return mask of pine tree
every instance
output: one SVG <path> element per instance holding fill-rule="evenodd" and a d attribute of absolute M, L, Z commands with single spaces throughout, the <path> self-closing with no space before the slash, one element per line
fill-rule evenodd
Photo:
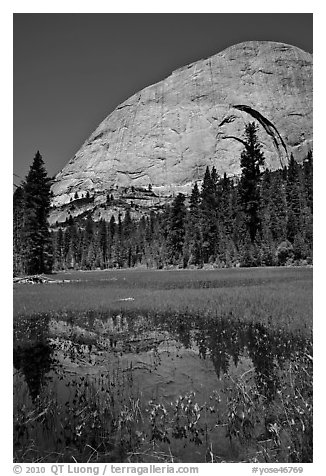
<path fill-rule="evenodd" d="M 232 192 L 233 186 L 231 179 L 227 177 L 225 172 L 224 175 L 219 182 L 219 190 L 220 190 L 219 194 L 220 198 L 219 202 L 220 212 L 220 216 L 221 224 L 223 225 L 223 229 L 225 234 L 230 235 L 232 230 L 233 210 Z"/>
<path fill-rule="evenodd" d="M 24 226 L 24 192 L 23 187 L 17 187 L 14 193 L 13 200 L 13 267 L 14 275 L 23 274 L 24 270 L 23 254 L 24 250 L 24 243 L 22 234 Z"/>
<path fill-rule="evenodd" d="M 70 253 L 71 233 L 70 227 L 68 226 L 67 226 L 64 232 L 63 243 L 63 255 L 64 259 L 65 267 L 70 267 L 72 261 Z"/>
<path fill-rule="evenodd" d="M 185 220 L 186 216 L 185 197 L 182 193 L 179 193 L 173 202 L 169 219 L 169 224 L 167 240 L 168 250 L 168 259 L 170 264 L 179 264 L 183 254 L 183 249 L 185 233 Z"/>
<path fill-rule="evenodd" d="M 108 255 L 108 232 L 107 225 L 105 221 L 106 220 L 101 219 L 99 225 L 99 231 L 98 229 L 99 237 L 99 242 L 100 256 L 101 254 L 100 261 L 100 266 L 101 268 L 105 268 L 107 267 Z"/>
<path fill-rule="evenodd" d="M 203 253 L 203 261 L 206 262 L 215 258 L 214 255 L 216 247 L 217 237 L 216 202 L 216 173 L 213 168 L 213 178 L 207 166 L 203 181 L 201 193 L 201 229 Z"/>
<path fill-rule="evenodd" d="M 118 219 L 118 224 L 116 225 L 116 229 L 113 240 L 112 249 L 112 263 L 114 267 L 122 268 L 124 265 L 123 241 L 123 225 L 121 217 L 121 215 L 119 212 Z"/>
<path fill-rule="evenodd" d="M 300 165 L 295 160 L 293 154 L 291 155 L 287 171 L 286 194 L 288 216 L 287 223 L 287 239 L 293 244 L 297 233 L 302 233 L 302 218 L 301 213 L 304 206 L 304 195 L 302 183 L 302 179 Z"/>
<path fill-rule="evenodd" d="M 132 267 L 134 263 L 133 252 L 134 225 L 129 209 L 127 209 L 124 217 L 123 224 L 123 241 L 124 257 L 127 262 L 127 267 Z"/>
<path fill-rule="evenodd" d="M 235 247 L 232 234 L 235 220 L 234 219 L 236 211 L 234 208 L 234 192 L 232 180 L 224 172 L 224 176 L 219 180 L 217 188 L 217 199 L 218 203 L 217 218 L 218 237 L 217 237 L 219 248 L 219 257 L 222 264 L 228 266 L 233 262 Z"/>
<path fill-rule="evenodd" d="M 79 266 L 81 261 L 81 249 L 80 245 L 81 239 L 77 226 L 74 222 L 74 220 L 70 217 L 71 219 L 69 227 L 70 239 L 69 247 L 69 251 L 71 259 L 71 265 L 74 267 Z"/>
<path fill-rule="evenodd" d="M 113 243 L 112 242 L 116 231 L 116 224 L 114 215 L 112 215 L 109 224 L 109 231 L 108 229 L 109 237 L 109 242 Z"/>
<path fill-rule="evenodd" d="M 200 220 L 201 215 L 200 206 L 200 193 L 196 182 L 191 192 L 189 212 L 187 217 L 186 230 L 185 242 L 184 247 L 184 255 L 186 255 L 186 251 L 188 252 L 189 256 L 186 264 L 193 265 L 202 265 L 202 246 Z"/>
<path fill-rule="evenodd" d="M 304 239 L 307 246 L 307 255 L 312 259 L 313 239 L 313 161 L 312 152 L 310 151 L 307 156 L 303 163 L 303 178 L 304 182 L 303 186 L 305 194 L 305 207 L 302 213 L 303 217 Z"/>
<path fill-rule="evenodd" d="M 143 218 L 145 227 L 145 236 L 146 242 L 151 243 L 154 233 L 154 222 L 155 218 L 154 213 L 152 210 L 150 213 L 150 217 L 147 219 L 146 220 L 144 216 Z"/>
<path fill-rule="evenodd" d="M 134 231 L 133 222 L 131 218 L 130 210 L 128 209 L 127 209 L 124 217 L 123 224 L 123 231 L 124 239 L 130 239 Z"/>
<path fill-rule="evenodd" d="M 108 264 L 110 268 L 112 265 L 112 252 L 114 239 L 116 228 L 116 224 L 114 215 L 112 215 L 108 225 Z"/>
<path fill-rule="evenodd" d="M 303 163 L 304 181 L 304 186 L 306 193 L 306 202 L 309 207 L 311 211 L 312 214 L 313 210 L 313 156 L 311 151 L 309 151 L 306 158 Z"/>
<path fill-rule="evenodd" d="M 85 229 L 83 233 L 82 244 L 82 251 L 81 264 L 84 269 L 91 269 L 93 264 L 94 253 L 93 252 L 94 230 L 94 223 L 91 217 L 88 217 L 86 221 Z M 92 244 L 92 253 L 89 252 Z"/>
<path fill-rule="evenodd" d="M 54 268 L 57 269 L 63 269 L 64 267 L 64 258 L 63 254 L 64 250 L 64 237 L 63 232 L 61 227 L 59 227 L 57 231 L 52 234 L 53 244 L 53 248 Z"/>
<path fill-rule="evenodd" d="M 286 193 L 282 170 L 279 170 L 272 173 L 271 177 L 270 200 L 270 210 L 271 216 L 270 229 L 272 236 L 273 241 L 277 246 L 286 239 L 286 232 L 287 210 Z"/>
<path fill-rule="evenodd" d="M 260 195 L 259 190 L 261 173 L 260 168 L 264 163 L 264 157 L 258 140 L 257 133 L 258 129 L 254 122 L 248 124 L 245 129 L 245 139 L 244 137 L 245 148 L 241 154 L 241 162 L 240 162 L 242 173 L 239 188 L 241 202 L 243 211 L 245 215 L 245 219 L 252 244 L 260 227 L 259 209 L 260 207 Z"/>
<path fill-rule="evenodd" d="M 49 229 L 47 221 L 50 207 L 50 193 L 51 181 L 47 176 L 43 160 L 41 154 L 37 152 L 29 172 L 23 185 L 24 195 L 24 226 L 22 232 L 24 243 L 24 271 L 29 274 L 51 272 L 53 259 L 52 252 L 52 243 Z"/>

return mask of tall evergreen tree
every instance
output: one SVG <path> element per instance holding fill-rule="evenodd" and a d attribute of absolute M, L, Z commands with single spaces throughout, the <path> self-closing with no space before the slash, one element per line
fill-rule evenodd
<path fill-rule="evenodd" d="M 98 232 L 99 234 L 99 238 L 100 260 L 100 267 L 103 268 L 107 267 L 108 255 L 108 232 L 107 225 L 105 221 L 106 220 L 101 219 L 99 224 L 99 228 Z"/>
<path fill-rule="evenodd" d="M 61 226 L 57 231 L 53 233 L 52 239 L 53 245 L 53 258 L 54 262 L 53 264 L 55 269 L 64 269 L 64 237 L 63 232 Z"/>
<path fill-rule="evenodd" d="M 304 173 L 304 182 L 306 193 L 306 201 L 311 211 L 312 214 L 313 210 L 313 156 L 311 151 L 309 151 L 306 158 L 303 163 Z"/>
<path fill-rule="evenodd" d="M 225 265 L 229 265 L 233 261 L 235 250 L 235 245 L 233 241 L 232 231 L 233 231 L 235 221 L 234 219 L 236 212 L 234 196 L 234 189 L 232 180 L 224 172 L 224 176 L 219 180 L 217 190 L 218 213 L 217 217 L 218 221 L 218 238 L 217 236 L 219 251 L 219 255 L 220 261 L 225 263 Z"/>
<path fill-rule="evenodd" d="M 302 184 L 301 169 L 300 165 L 295 160 L 293 154 L 291 155 L 287 171 L 286 190 L 287 208 L 288 212 L 287 225 L 287 239 L 294 244 L 295 236 L 302 231 L 302 218 L 301 214 L 304 204 L 303 205 L 304 196 Z"/>
<path fill-rule="evenodd" d="M 94 254 L 93 246 L 94 238 L 94 223 L 91 217 L 89 216 L 86 221 L 85 229 L 82 236 L 82 251 L 81 264 L 83 268 L 91 269 L 95 259 Z M 89 251 L 92 247 L 91 252 Z"/>
<path fill-rule="evenodd" d="M 124 250 L 124 254 L 127 260 L 127 265 L 128 267 L 132 267 L 134 262 L 133 257 L 133 252 L 132 248 L 134 232 L 134 224 L 129 209 L 127 209 L 124 217 L 123 224 L 123 234 Z"/>
<path fill-rule="evenodd" d="M 71 216 L 71 222 L 69 226 L 70 238 L 70 245 L 69 247 L 71 259 L 71 263 L 73 267 L 78 266 L 80 265 L 82 252 L 81 246 L 82 235 L 83 234 L 79 233 L 78 228 Z"/>
<path fill-rule="evenodd" d="M 48 177 L 42 157 L 38 150 L 35 156 L 31 167 L 23 185 L 24 195 L 24 225 L 23 229 L 24 251 L 24 271 L 29 274 L 47 272 L 51 272 L 53 263 L 52 248 L 52 243 L 47 220 L 50 207 L 50 193 L 51 181 Z"/>
<path fill-rule="evenodd" d="M 201 227 L 201 222 L 200 199 L 200 193 L 196 182 L 191 193 L 189 210 L 186 227 L 186 232 L 184 248 L 188 251 L 189 256 L 188 259 L 188 264 L 195 265 L 200 265 L 202 262 L 202 250 Z"/>
<path fill-rule="evenodd" d="M 260 195 L 259 191 L 260 183 L 260 177 L 261 173 L 260 168 L 264 163 L 264 158 L 257 135 L 258 128 L 253 121 L 247 125 L 245 129 L 245 136 L 244 140 L 245 148 L 241 154 L 241 159 L 240 163 L 242 172 L 239 189 L 240 193 L 241 202 L 247 226 L 251 241 L 254 242 L 256 234 L 260 227 L 259 209 L 260 207 Z"/>
<path fill-rule="evenodd" d="M 282 170 L 276 170 L 271 175 L 270 195 L 269 197 L 270 201 L 269 205 L 270 211 L 270 229 L 272 236 L 273 241 L 275 242 L 277 246 L 286 239 L 287 206 L 286 196 L 285 183 L 282 177 Z"/>
<path fill-rule="evenodd" d="M 116 230 L 116 224 L 114 215 L 112 215 L 108 225 L 108 258 L 109 266 L 112 266 L 112 255 L 114 238 Z"/>
<path fill-rule="evenodd" d="M 170 264 L 175 264 L 180 263 L 181 258 L 183 255 L 183 250 L 185 231 L 185 221 L 186 213 L 185 200 L 185 196 L 181 193 L 179 193 L 172 204 L 169 222 L 169 226 L 167 239 L 168 249 L 168 258 Z"/>
<path fill-rule="evenodd" d="M 24 274 L 24 263 L 23 259 L 24 249 L 23 230 L 24 226 L 24 191 L 22 186 L 16 188 L 13 198 L 13 270 L 15 275 Z"/>
<path fill-rule="evenodd" d="M 122 268 L 124 265 L 124 261 L 123 238 L 123 224 L 121 216 L 119 212 L 118 218 L 118 222 L 116 226 L 115 225 L 116 230 L 114 235 L 112 247 L 112 265 L 115 267 Z"/>
<path fill-rule="evenodd" d="M 213 178 L 210 172 L 208 166 L 205 172 L 201 192 L 201 233 L 202 237 L 203 259 L 204 262 L 208 262 L 209 260 L 214 258 L 214 253 L 216 248 L 217 234 L 217 227 L 216 214 L 217 210 L 216 197 L 216 185 L 217 175 L 215 170 L 213 167 Z"/>

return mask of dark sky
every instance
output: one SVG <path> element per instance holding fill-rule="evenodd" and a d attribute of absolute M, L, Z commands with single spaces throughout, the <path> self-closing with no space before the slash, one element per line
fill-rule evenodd
<path fill-rule="evenodd" d="M 289 43 L 312 53 L 312 14 L 223 14 L 219 13 L 205 14 L 14 14 L 14 173 L 21 178 L 25 177 L 38 148 L 43 156 L 49 175 L 54 175 L 64 166 L 103 119 L 120 103 L 139 90 L 164 78 L 177 68 L 197 60 L 213 55 L 235 43 L 251 40 L 269 40 Z M 16 183 L 20 182 L 20 178 L 14 177 Z"/>

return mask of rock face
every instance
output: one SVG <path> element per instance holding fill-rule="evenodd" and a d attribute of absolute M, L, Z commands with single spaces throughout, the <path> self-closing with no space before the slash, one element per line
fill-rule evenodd
<path fill-rule="evenodd" d="M 297 161 L 301 161 L 312 147 L 312 55 L 292 46 L 280 43 L 255 41 L 237 44 L 207 59 L 201 60 L 177 70 L 161 82 L 147 87 L 122 103 L 103 121 L 76 154 L 56 177 L 53 187 L 54 198 L 53 205 L 59 206 L 69 202 L 76 192 L 89 192 L 96 195 L 125 187 L 151 187 L 155 194 L 165 196 L 178 191 L 188 192 L 196 180 L 202 179 L 207 165 L 216 167 L 219 174 L 238 174 L 240 170 L 240 156 L 243 146 L 239 140 L 243 137 L 245 124 L 254 120 L 259 124 L 259 138 L 262 143 L 267 167 L 274 169 L 286 164 L 292 151 Z"/>

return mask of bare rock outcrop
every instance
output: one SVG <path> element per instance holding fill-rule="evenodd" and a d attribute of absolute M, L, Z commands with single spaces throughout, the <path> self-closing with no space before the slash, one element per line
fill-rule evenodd
<path fill-rule="evenodd" d="M 206 166 L 215 166 L 219 173 L 236 174 L 240 173 L 240 156 L 243 146 L 239 140 L 243 135 L 245 124 L 254 120 L 260 124 L 260 140 L 263 145 L 267 167 L 274 169 L 286 164 L 292 151 L 297 161 L 301 161 L 312 147 L 312 55 L 293 46 L 281 43 L 252 41 L 235 45 L 207 59 L 201 60 L 177 70 L 164 80 L 148 87 L 137 93 L 118 106 L 98 127 L 76 154 L 56 177 L 53 187 L 54 198 L 53 205 L 59 206 L 69 202 L 76 192 L 81 193 L 88 191 L 97 194 L 126 187 L 146 187 L 150 184 L 156 195 L 165 196 L 178 191 L 188 192 L 195 181 L 202 179 Z"/>

